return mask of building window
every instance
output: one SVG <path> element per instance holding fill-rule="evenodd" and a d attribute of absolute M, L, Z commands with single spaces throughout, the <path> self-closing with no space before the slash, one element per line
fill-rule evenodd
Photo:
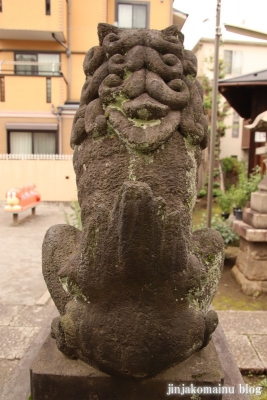
<path fill-rule="evenodd" d="M 123 28 L 149 28 L 149 3 L 145 2 L 133 2 L 126 0 L 122 1 L 116 0 L 116 19 L 118 27 Z"/>
<path fill-rule="evenodd" d="M 51 103 L 51 78 L 46 78 L 46 101 L 47 103 Z"/>
<path fill-rule="evenodd" d="M 232 138 L 238 138 L 239 136 L 239 117 L 238 113 L 234 112 L 233 117 L 232 135 Z"/>
<path fill-rule="evenodd" d="M 16 53 L 15 56 L 16 65 L 15 66 L 15 75 L 41 75 L 45 76 L 50 75 L 60 75 L 60 54 L 36 53 Z"/>
<path fill-rule="evenodd" d="M 5 102 L 5 82 L 4 77 L 0 77 L 0 102 Z"/>
<path fill-rule="evenodd" d="M 45 0 L 45 5 L 46 15 L 51 15 L 51 7 L 50 0 Z"/>
<path fill-rule="evenodd" d="M 224 50 L 224 70 L 226 74 L 233 74 L 237 75 L 242 73 L 242 52 L 238 51 L 226 50 Z"/>
<path fill-rule="evenodd" d="M 9 145 L 9 153 L 14 154 L 56 154 L 56 132 L 28 131 L 11 131 L 8 133 Z"/>

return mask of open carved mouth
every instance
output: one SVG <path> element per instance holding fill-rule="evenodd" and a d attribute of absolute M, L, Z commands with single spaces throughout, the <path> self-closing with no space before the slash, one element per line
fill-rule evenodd
<path fill-rule="evenodd" d="M 174 79 L 167 83 L 153 72 L 144 69 L 134 73 L 129 78 L 124 81 L 116 75 L 112 74 L 106 78 L 100 88 L 99 95 L 103 102 L 107 107 L 105 111 L 105 115 L 110 125 L 116 132 L 119 137 L 130 146 L 142 152 L 148 152 L 156 149 L 170 138 L 177 129 L 179 125 L 181 117 L 181 110 L 187 105 L 189 98 L 189 92 L 187 87 L 181 79 Z"/>
<path fill-rule="evenodd" d="M 145 153 L 155 150 L 169 139 L 177 129 L 179 125 L 181 113 L 177 111 L 168 111 L 168 107 L 163 106 L 159 109 L 156 100 L 154 104 L 153 101 L 149 106 L 145 105 L 145 107 L 140 105 L 136 102 L 134 108 L 130 108 L 127 104 L 132 102 L 126 102 L 123 106 L 123 111 L 118 110 L 110 105 L 106 110 L 106 114 L 108 117 L 108 121 L 117 134 L 120 139 L 128 144 L 129 146 Z M 156 112 L 158 109 L 160 115 L 167 114 L 156 119 Z"/>

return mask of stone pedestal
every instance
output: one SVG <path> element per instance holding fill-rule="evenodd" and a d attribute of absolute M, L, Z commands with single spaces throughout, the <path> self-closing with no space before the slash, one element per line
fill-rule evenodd
<path fill-rule="evenodd" d="M 193 388 L 210 388 L 211 392 L 215 387 L 218 392 L 198 396 L 207 400 L 218 399 L 222 399 L 222 394 L 218 393 L 224 381 L 224 375 L 215 346 L 211 340 L 207 347 L 198 352 L 182 363 L 159 374 L 153 378 L 141 380 L 135 380 L 112 377 L 97 370 L 79 360 L 72 360 L 67 358 L 58 350 L 54 339 L 48 337 L 31 367 L 31 391 L 33 400 L 75 400 L 79 399 L 98 400 L 159 400 L 168 399 L 171 394 L 179 396 L 176 387 L 184 388 L 185 394 L 181 397 L 184 399 L 192 399 L 195 393 L 187 394 L 185 388 Z"/>
<path fill-rule="evenodd" d="M 249 295 L 253 295 L 256 293 L 267 293 L 267 191 L 263 190 L 258 192 L 252 193 L 251 200 L 251 208 L 244 209 L 243 216 L 243 221 L 234 221 L 233 227 L 235 231 L 240 237 L 240 247 L 236 262 L 236 264 L 232 270 L 233 275 L 245 294 Z M 261 186 L 261 188 L 265 189 L 264 180 Z"/>

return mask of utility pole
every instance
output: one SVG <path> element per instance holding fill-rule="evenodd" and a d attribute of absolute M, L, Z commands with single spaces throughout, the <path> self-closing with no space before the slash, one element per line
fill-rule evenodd
<path fill-rule="evenodd" d="M 216 23 L 215 45 L 214 58 L 214 64 L 213 87 L 212 106 L 211 127 L 210 150 L 210 159 L 209 176 L 208 193 L 207 216 L 207 226 L 211 227 L 212 206 L 213 198 L 213 175 L 214 167 L 215 151 L 215 147 L 217 127 L 217 108 L 218 86 L 219 64 L 219 45 L 221 33 L 220 22 L 221 0 L 217 0 Z"/>

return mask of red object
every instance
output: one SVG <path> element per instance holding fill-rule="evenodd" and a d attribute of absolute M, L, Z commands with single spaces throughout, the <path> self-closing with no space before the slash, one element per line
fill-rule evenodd
<path fill-rule="evenodd" d="M 37 203 L 41 201 L 41 197 L 39 193 L 37 192 L 35 188 L 36 187 L 33 183 L 33 185 L 26 186 L 21 188 L 12 188 L 6 192 L 6 202 L 7 204 L 5 208 L 6 211 L 12 211 L 16 210 L 30 207 L 33 204 Z"/>

